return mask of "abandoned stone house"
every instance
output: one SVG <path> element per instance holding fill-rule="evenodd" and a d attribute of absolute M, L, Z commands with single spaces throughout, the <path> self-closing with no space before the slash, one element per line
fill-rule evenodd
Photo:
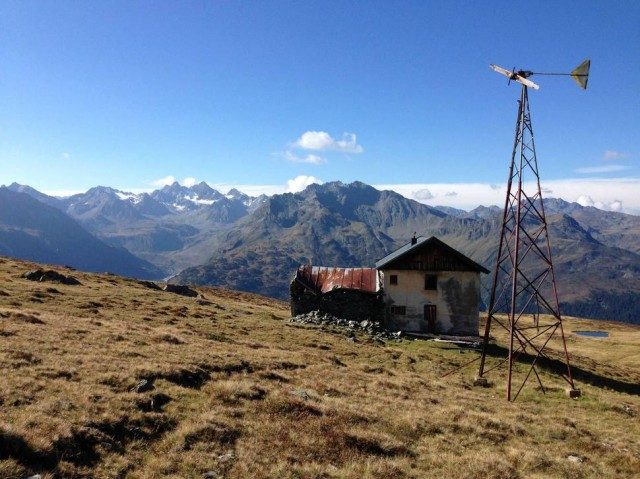
<path fill-rule="evenodd" d="M 290 286 L 291 304 L 291 312 L 292 316 L 303 314 L 313 311 L 318 311 L 338 317 L 354 321 L 372 320 L 382 322 L 383 318 L 383 305 L 379 278 L 376 268 L 341 268 L 304 265 L 299 267 Z"/>
<path fill-rule="evenodd" d="M 480 273 L 488 273 L 488 270 L 435 237 L 414 237 L 410 242 L 378 261 L 375 268 L 381 273 L 384 296 L 386 325 L 388 329 L 415 332 L 440 333 L 458 335 L 478 335 L 480 296 Z"/>
<path fill-rule="evenodd" d="M 293 316 L 317 310 L 338 317 L 360 321 L 367 319 L 381 321 L 387 329 L 395 331 L 459 335 L 478 335 L 480 296 L 480 274 L 489 272 L 480 265 L 435 237 L 414 237 L 410 242 L 378 261 L 375 268 L 336 268 L 305 265 L 298 268 L 291 284 L 291 311 Z"/>

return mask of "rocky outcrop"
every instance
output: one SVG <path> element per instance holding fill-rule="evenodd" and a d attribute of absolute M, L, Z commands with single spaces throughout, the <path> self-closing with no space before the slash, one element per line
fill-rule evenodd
<path fill-rule="evenodd" d="M 139 283 L 138 284 L 147 288 L 160 291 L 162 288 L 154 282 L 150 281 L 142 280 L 137 282 Z"/>
<path fill-rule="evenodd" d="M 77 285 L 81 284 L 79 280 L 72 276 L 67 276 L 60 273 L 54 270 L 43 270 L 40 269 L 27 272 L 22 276 L 26 279 L 33 281 L 46 282 L 44 281 L 55 282 L 67 285 Z"/>
<path fill-rule="evenodd" d="M 165 291 L 184 296 L 193 297 L 197 297 L 198 295 L 197 291 L 194 290 L 185 285 L 168 284 L 162 289 Z"/>

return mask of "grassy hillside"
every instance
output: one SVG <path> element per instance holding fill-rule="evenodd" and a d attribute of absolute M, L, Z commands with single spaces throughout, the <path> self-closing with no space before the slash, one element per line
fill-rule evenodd
<path fill-rule="evenodd" d="M 404 340 L 381 344 L 359 335 L 354 342 L 340 332 L 288 323 L 288 304 L 259 296 L 201 287 L 197 299 L 149 289 L 134 281 L 112 276 L 70 272 L 83 284 L 74 286 L 26 281 L 21 274 L 37 265 L 0 257 L 0 478 L 20 478 L 39 472 L 43 477 L 212 478 L 398 478 L 633 477 L 640 474 L 640 328 L 628 325 L 574 320 L 565 323 L 581 398 L 573 401 L 564 396 L 562 380 L 543 369 L 542 378 L 550 388 L 545 396 L 531 384 L 514 404 L 504 402 L 503 372 L 493 375 L 489 388 L 472 387 L 474 367 L 441 379 L 448 370 L 473 358 L 477 353 L 444 343 Z M 607 340 L 577 337 L 572 330 L 605 329 L 611 333 Z M 136 385 L 145 379 L 154 385 L 152 390 L 135 392 Z"/>

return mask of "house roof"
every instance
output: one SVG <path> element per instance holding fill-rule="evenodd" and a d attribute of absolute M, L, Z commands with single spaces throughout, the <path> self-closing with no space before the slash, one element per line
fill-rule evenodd
<path fill-rule="evenodd" d="M 294 280 L 297 281 L 307 288 L 317 293 L 325 293 L 337 289 L 343 289 L 354 290 L 371 293 L 377 292 L 377 270 L 374 268 L 343 268 L 303 265 L 298 268 Z"/>
<path fill-rule="evenodd" d="M 470 271 L 475 271 L 487 274 L 489 271 L 460 252 L 451 247 L 437 238 L 433 236 L 429 238 L 425 237 L 418 237 L 415 244 L 408 243 L 376 262 L 376 269 L 389 269 L 389 266 L 395 261 L 419 250 L 431 246 L 438 246 L 442 248 L 467 266 Z"/>

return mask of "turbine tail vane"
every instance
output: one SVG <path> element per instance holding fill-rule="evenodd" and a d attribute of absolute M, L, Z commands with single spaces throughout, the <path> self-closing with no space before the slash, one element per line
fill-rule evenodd
<path fill-rule="evenodd" d="M 581 88 L 586 90 L 589 76 L 590 63 L 590 59 L 583 61 L 583 62 L 571 72 L 571 76 L 574 80 Z"/>

